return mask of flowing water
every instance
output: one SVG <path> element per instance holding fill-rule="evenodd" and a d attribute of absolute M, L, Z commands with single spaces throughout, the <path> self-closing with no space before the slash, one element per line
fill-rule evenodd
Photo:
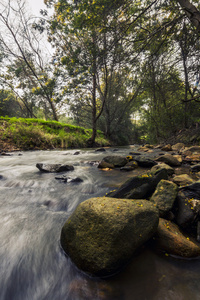
<path fill-rule="evenodd" d="M 35 151 L 25 152 L 21 155 L 15 153 L 11 156 L 0 156 L 0 163 L 0 296 L 0 300 L 161 300 L 193 300 L 200 299 L 200 260 L 183 260 L 154 253 L 153 250 L 144 250 L 141 254 L 136 256 L 126 269 L 117 275 L 107 280 L 91 278 L 80 272 L 63 252 L 59 243 L 61 228 L 65 222 L 80 202 L 93 197 L 103 196 L 109 191 L 115 188 L 125 181 L 127 177 L 133 176 L 141 172 L 140 168 L 128 174 L 116 169 L 108 172 L 98 169 L 95 163 L 103 157 L 114 153 L 112 148 L 105 153 L 100 153 L 93 150 L 81 150 L 80 155 L 74 155 L 75 150 L 63 151 Z M 55 179 L 55 173 L 41 173 L 35 166 L 38 162 L 49 163 L 62 163 L 74 165 L 75 170 L 66 174 L 72 177 L 81 177 L 84 181 L 80 183 L 65 183 Z M 128 155 L 131 148 L 122 148 L 115 154 Z"/>

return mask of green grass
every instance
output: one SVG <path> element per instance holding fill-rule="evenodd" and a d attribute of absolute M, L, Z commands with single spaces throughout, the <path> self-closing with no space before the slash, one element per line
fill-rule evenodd
<path fill-rule="evenodd" d="M 86 129 L 82 127 L 66 124 L 55 121 L 46 121 L 39 119 L 22 118 L 18 118 L 0 117 L 0 139 L 2 144 L 9 143 L 15 148 L 22 150 L 45 149 L 55 149 L 78 148 L 82 148 L 87 147 L 87 140 L 91 137 L 92 131 L 91 129 Z M 99 146 L 109 145 L 109 141 L 105 139 L 103 133 L 100 131 L 98 131 L 96 141 Z"/>

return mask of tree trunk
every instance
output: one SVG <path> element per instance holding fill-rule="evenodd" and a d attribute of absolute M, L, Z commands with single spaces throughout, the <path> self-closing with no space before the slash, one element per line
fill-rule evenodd
<path fill-rule="evenodd" d="M 94 146 L 95 142 L 96 134 L 96 63 L 95 61 L 94 64 L 93 69 L 95 72 L 93 72 L 93 83 L 92 100 L 92 129 L 93 131 L 92 130 L 92 135 L 90 140 L 91 144 L 91 146 Z"/>
<path fill-rule="evenodd" d="M 53 119 L 56 121 L 58 121 L 58 118 L 55 106 L 53 102 L 52 100 L 51 102 L 51 98 L 50 100 L 48 96 L 48 101 L 52 110 L 53 115 Z"/>
<path fill-rule="evenodd" d="M 177 0 L 177 1 L 183 9 L 185 12 L 187 16 L 191 22 L 196 28 L 199 34 L 200 32 L 200 11 L 192 4 L 187 0 Z"/>
<path fill-rule="evenodd" d="M 96 99 L 96 93 L 97 85 L 96 74 L 97 70 L 96 61 L 96 35 L 94 31 L 92 39 L 93 45 L 93 60 L 92 77 L 92 135 L 89 141 L 91 147 L 93 147 L 95 145 L 96 131 L 97 130 L 96 125 L 97 119 L 96 114 L 97 116 Z"/>

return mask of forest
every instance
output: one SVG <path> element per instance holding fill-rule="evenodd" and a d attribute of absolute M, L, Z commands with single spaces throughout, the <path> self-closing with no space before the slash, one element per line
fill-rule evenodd
<path fill-rule="evenodd" d="M 32 16 L 24 0 L 0 0 L 0 116 L 5 117 L 28 118 L 50 120 L 91 129 L 90 146 L 94 145 L 99 129 L 107 139 L 118 145 L 145 142 L 157 143 L 167 139 L 184 129 L 193 128 L 198 128 L 200 121 L 200 5 L 199 0 L 157 0 L 153 1 L 145 0 L 138 1 L 122 0 L 45 0 L 46 9 L 40 10 L 41 17 Z"/>

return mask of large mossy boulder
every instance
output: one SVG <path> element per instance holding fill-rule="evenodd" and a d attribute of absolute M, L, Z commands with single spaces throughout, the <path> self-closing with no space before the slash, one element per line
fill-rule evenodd
<path fill-rule="evenodd" d="M 157 208 L 150 202 L 146 200 L 128 200 L 103 197 L 101 198 L 92 198 L 81 203 L 64 225 L 61 232 L 61 245 L 64 250 L 70 257 L 79 269 L 89 274 L 101 277 L 110 276 L 120 271 L 131 259 L 141 246 L 153 236 L 157 229 L 159 218 L 159 214 Z"/>
<path fill-rule="evenodd" d="M 145 199 L 149 197 L 154 191 L 157 185 L 161 179 L 168 179 L 167 171 L 164 169 L 162 169 L 155 172 L 151 172 L 137 176 L 135 176 L 129 179 L 116 190 L 111 192 L 106 196 L 116 198 L 135 199 Z"/>
<path fill-rule="evenodd" d="M 190 238 L 182 233 L 177 225 L 167 220 L 160 218 L 159 220 L 159 224 L 156 236 L 156 244 L 159 249 L 166 252 L 168 254 L 170 254 L 188 258 L 196 257 L 200 256 L 200 244 L 198 244 L 190 240 Z"/>
<path fill-rule="evenodd" d="M 155 191 L 152 196 L 151 195 L 150 201 L 154 203 L 159 210 L 160 216 L 163 217 L 171 210 L 174 204 L 176 197 L 178 193 L 178 186 L 174 183 L 170 181 L 166 180 L 161 180 L 158 184 Z"/>

